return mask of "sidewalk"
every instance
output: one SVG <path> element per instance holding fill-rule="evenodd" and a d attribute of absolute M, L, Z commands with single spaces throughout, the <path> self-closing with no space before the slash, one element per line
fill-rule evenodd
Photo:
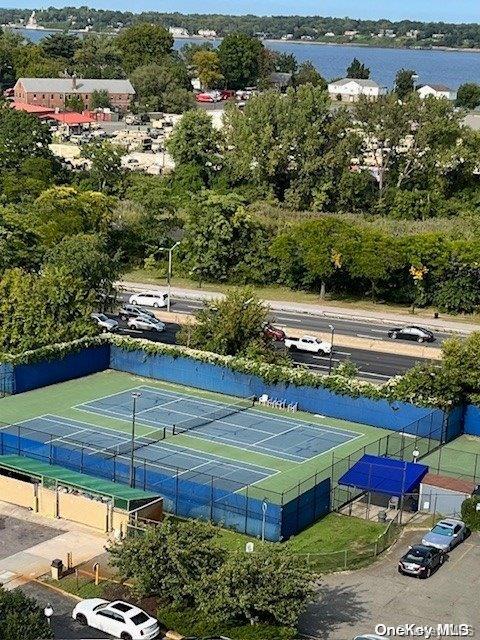
<path fill-rule="evenodd" d="M 317 305 L 277 300 L 265 300 L 265 302 L 272 310 L 331 318 L 338 318 L 361 321 L 374 321 L 392 325 L 405 324 L 409 325 L 416 322 L 423 325 L 427 324 L 430 329 L 435 329 L 442 332 L 468 334 L 474 331 L 480 331 L 480 325 L 466 322 L 458 322 L 447 319 L 438 319 L 432 318 L 427 320 L 423 318 L 416 321 L 416 316 L 411 314 L 402 314 L 356 309 L 347 309 L 343 307 L 328 305 Z M 171 292 L 172 298 L 178 298 L 195 301 L 220 299 L 224 297 L 222 293 L 191 289 L 172 287 Z M 121 290 L 135 292 L 160 290 L 165 291 L 165 286 L 149 285 L 125 281 L 120 281 L 114 284 Z"/>

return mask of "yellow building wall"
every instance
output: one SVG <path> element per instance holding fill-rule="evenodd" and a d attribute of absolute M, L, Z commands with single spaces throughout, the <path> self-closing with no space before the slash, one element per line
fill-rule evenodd
<path fill-rule="evenodd" d="M 47 517 L 56 518 L 57 516 L 57 502 L 56 491 L 54 490 L 47 489 L 42 485 L 39 489 L 39 513 L 43 516 Z"/>
<path fill-rule="evenodd" d="M 59 510 L 59 517 L 65 519 L 81 523 L 85 525 L 105 532 L 107 530 L 109 506 L 105 503 L 93 500 L 80 495 L 65 493 L 60 490 L 58 494 Z"/>
<path fill-rule="evenodd" d="M 35 510 L 36 506 L 35 493 L 35 485 L 34 484 L 22 481 L 4 476 L 0 476 L 0 500 L 14 504 L 23 507 Z"/>

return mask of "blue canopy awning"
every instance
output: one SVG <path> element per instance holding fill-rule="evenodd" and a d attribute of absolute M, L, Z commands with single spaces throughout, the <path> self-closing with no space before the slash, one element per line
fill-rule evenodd
<path fill-rule="evenodd" d="M 377 492 L 399 497 L 412 492 L 418 487 L 421 481 L 428 471 L 428 467 L 422 464 L 369 455 L 365 455 L 339 479 L 338 484 L 364 490 Z"/>

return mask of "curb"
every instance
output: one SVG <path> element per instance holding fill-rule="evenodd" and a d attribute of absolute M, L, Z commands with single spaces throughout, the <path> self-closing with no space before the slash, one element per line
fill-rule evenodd
<path fill-rule="evenodd" d="M 59 594 L 77 601 L 78 602 L 82 601 L 85 598 L 82 598 L 64 590 L 60 588 L 45 582 L 37 578 L 34 578 L 29 581 L 34 582 L 55 592 Z"/>

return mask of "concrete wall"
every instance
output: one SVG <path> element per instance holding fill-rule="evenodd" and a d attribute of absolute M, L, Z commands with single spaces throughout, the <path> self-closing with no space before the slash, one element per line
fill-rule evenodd
<path fill-rule="evenodd" d="M 464 501 L 471 494 L 448 490 L 444 488 L 435 487 L 431 485 L 421 483 L 419 495 L 419 509 L 434 514 L 434 513 L 443 516 L 461 515 L 461 506 Z M 428 502 L 428 508 L 425 508 L 425 502 Z"/>

